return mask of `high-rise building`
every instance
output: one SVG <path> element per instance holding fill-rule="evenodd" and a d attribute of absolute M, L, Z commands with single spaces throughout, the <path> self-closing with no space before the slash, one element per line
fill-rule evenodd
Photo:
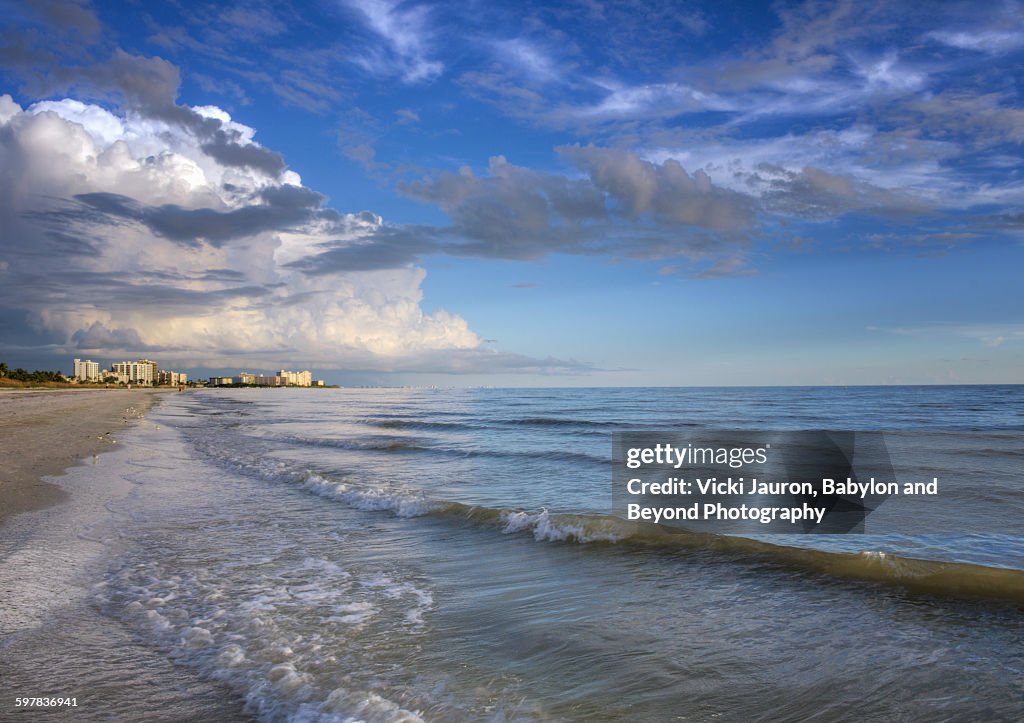
<path fill-rule="evenodd" d="M 325 386 L 322 381 L 314 382 L 310 370 L 305 370 L 300 372 L 281 370 L 275 375 L 267 375 L 242 372 L 231 377 L 209 377 L 209 386 L 267 386 L 271 387 L 300 386 L 308 387 L 316 385 Z"/>
<path fill-rule="evenodd" d="M 157 370 L 157 383 L 163 385 L 179 386 L 187 383 L 187 375 L 188 374 L 169 370 Z"/>
<path fill-rule="evenodd" d="M 143 359 L 134 362 L 130 361 L 118 362 L 112 364 L 112 372 L 122 381 L 126 383 L 145 384 L 151 385 L 157 380 L 158 368 L 158 364 L 154 361 Z"/>
<path fill-rule="evenodd" d="M 76 358 L 74 360 L 74 372 L 73 376 L 80 381 L 92 382 L 99 380 L 99 363 L 88 360 L 83 360 Z"/>
<path fill-rule="evenodd" d="M 312 385 L 312 375 L 310 371 L 306 370 L 299 372 L 280 370 L 277 376 L 285 380 L 283 385 L 292 386 L 302 386 L 307 387 Z"/>

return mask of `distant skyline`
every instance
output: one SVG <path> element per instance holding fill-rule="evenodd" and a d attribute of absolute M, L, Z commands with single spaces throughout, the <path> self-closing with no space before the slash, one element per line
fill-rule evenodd
<path fill-rule="evenodd" d="M 346 0 L 262 3 L 0 2 L 0 360 L 14 366 L 69 370 L 72 357 L 100 360 L 155 358 L 194 377 L 230 371 L 309 368 L 330 383 L 528 386 L 1024 383 L 1024 87 L 1024 9 L 1019 2 L 580 2 L 453 3 Z"/>

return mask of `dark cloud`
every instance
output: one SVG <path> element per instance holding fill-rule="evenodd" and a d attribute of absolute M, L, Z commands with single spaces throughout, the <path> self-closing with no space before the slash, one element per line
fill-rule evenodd
<path fill-rule="evenodd" d="M 273 293 L 275 286 L 269 285 L 238 284 L 238 279 L 228 279 L 226 283 L 231 285 L 201 290 L 181 285 L 182 277 L 174 274 L 166 275 L 151 272 L 103 271 L 85 271 L 72 268 L 64 268 L 32 273 L 22 273 L 15 283 L 9 284 L 0 294 L 8 303 L 30 306 L 39 306 L 53 310 L 132 309 L 145 312 L 153 318 L 183 314 L 206 314 L 232 300 L 247 300 L 265 297 Z"/>
<path fill-rule="evenodd" d="M 142 351 L 146 347 L 137 331 L 131 328 L 119 328 L 109 329 L 102 323 L 97 321 L 87 328 L 76 331 L 72 334 L 71 340 L 74 346 L 82 350 L 92 350 L 119 349 Z"/>
<path fill-rule="evenodd" d="M 444 245 L 440 240 L 442 234 L 432 227 L 414 226 L 399 227 L 391 226 L 382 226 L 357 241 L 337 241 L 321 244 L 322 252 L 291 263 L 289 267 L 314 275 L 330 274 L 355 271 L 368 271 L 404 267 L 417 263 L 423 256 L 444 250 Z"/>
<path fill-rule="evenodd" d="M 566 146 L 558 149 L 561 154 L 587 173 L 594 185 L 614 199 L 625 214 L 635 218 L 649 213 L 658 224 L 672 226 L 692 226 L 715 231 L 737 231 L 750 227 L 754 219 L 754 205 L 748 197 L 715 186 L 705 172 L 699 169 L 691 176 L 676 160 L 670 159 L 659 165 L 644 160 L 626 151 L 594 147 Z"/>
<path fill-rule="evenodd" d="M 268 231 L 278 231 L 296 227 L 317 219 L 340 220 L 340 215 L 330 210 L 319 210 L 323 196 L 305 188 L 287 185 L 264 190 L 260 194 L 263 204 L 249 205 L 232 211 L 220 211 L 207 208 L 187 209 L 171 204 L 154 207 L 144 205 L 124 195 L 102 192 L 79 194 L 74 197 L 86 208 L 80 219 L 89 222 L 110 219 L 126 219 L 142 223 L 156 234 L 187 246 L 196 246 L 204 242 L 215 246 Z M 66 219 L 74 212 L 58 211 Z M 101 214 L 98 219 L 94 212 Z"/>
<path fill-rule="evenodd" d="M 87 39 L 94 39 L 99 34 L 101 26 L 95 14 L 87 3 L 74 0 L 36 0 L 30 4 L 31 9 L 44 21 L 59 28 L 68 29 L 76 32 Z"/>
<path fill-rule="evenodd" d="M 240 167 L 246 167 L 258 170 L 271 177 L 279 177 L 286 167 L 283 157 L 279 154 L 251 143 L 238 143 L 239 133 L 235 131 L 216 130 L 212 135 L 212 139 L 201 145 L 201 149 L 207 154 L 225 166 Z"/>
<path fill-rule="evenodd" d="M 202 118 L 189 109 L 175 104 L 181 80 L 178 67 L 161 58 L 132 55 L 119 48 L 103 61 L 72 65 L 65 64 L 49 69 L 47 75 L 53 84 L 48 93 L 76 91 L 81 96 L 109 100 L 117 100 L 126 107 L 152 117 L 171 122 L 177 122 L 192 128 L 208 127 L 212 133 L 220 122 Z"/>
<path fill-rule="evenodd" d="M 1024 213 L 1019 212 L 1015 213 L 1009 213 L 1001 215 L 992 220 L 995 225 L 1013 229 L 1024 229 Z"/>
<path fill-rule="evenodd" d="M 99 245 L 87 238 L 58 230 L 50 230 L 45 232 L 45 236 L 51 242 L 50 248 L 57 253 L 86 256 L 95 255 L 99 250 Z"/>
<path fill-rule="evenodd" d="M 760 164 L 749 182 L 764 189 L 762 199 L 765 208 L 770 211 L 813 219 L 831 218 L 852 212 L 866 212 L 886 215 L 919 214 L 927 211 L 923 204 L 897 191 L 883 189 L 847 176 L 836 175 L 817 168 L 806 167 L 799 171 L 793 171 L 769 164 Z"/>
<path fill-rule="evenodd" d="M 0 67 L 11 68 L 26 68 L 53 63 L 56 58 L 52 51 L 46 49 L 41 41 L 41 34 L 36 30 L 32 28 L 17 30 L 13 27 L 0 31 Z"/>
<path fill-rule="evenodd" d="M 508 164 L 503 157 L 491 158 L 488 177 L 479 177 L 467 171 L 456 174 L 444 171 L 435 178 L 398 185 L 401 191 L 417 199 L 437 204 L 452 218 L 450 233 L 459 240 L 445 248 L 449 253 L 513 259 L 536 258 L 550 251 L 582 249 L 588 235 L 581 224 L 587 220 L 604 218 L 607 214 L 602 193 L 586 180 L 577 181 Z"/>
<path fill-rule="evenodd" d="M 912 99 L 888 112 L 890 121 L 915 128 L 933 138 L 948 139 L 966 143 L 975 148 L 988 148 L 1004 143 L 1019 144 L 1024 141 L 1024 109 L 1019 108 L 1019 96 L 1004 92 L 979 92 L 975 90 L 956 89 Z"/>
<path fill-rule="evenodd" d="M 207 117 L 177 102 L 181 81 L 179 68 L 163 58 L 131 54 L 120 48 L 109 49 L 94 43 L 68 43 L 58 47 L 58 53 L 52 51 L 48 36 L 33 27 L 10 37 L 0 52 L 0 62 L 17 70 L 25 85 L 26 91 L 35 96 L 46 96 L 58 93 L 73 93 L 78 97 L 114 103 L 144 116 L 180 126 L 196 135 L 203 151 L 224 165 L 251 168 L 277 179 L 285 169 L 284 159 L 278 154 L 243 140 L 239 132 L 226 126 L 221 120 Z M 67 21 L 88 24 L 80 13 L 83 9 L 71 3 L 72 7 L 41 12 L 49 27 L 59 31 L 62 27 L 53 25 L 62 18 Z"/>
<path fill-rule="evenodd" d="M 752 228 L 756 204 L 751 198 L 715 186 L 702 170 L 690 175 L 675 160 L 656 165 L 627 152 L 610 149 L 573 146 L 557 150 L 587 174 L 581 179 L 514 166 L 501 157 L 491 159 L 488 176 L 478 176 L 466 169 L 458 173 L 442 172 L 435 177 L 398 185 L 402 193 L 440 206 L 450 217 L 453 224 L 442 232 L 447 239 L 420 252 L 432 250 L 450 255 L 513 259 L 538 258 L 549 253 L 594 254 L 619 253 L 635 257 L 696 256 L 744 242 L 744 234 Z"/>

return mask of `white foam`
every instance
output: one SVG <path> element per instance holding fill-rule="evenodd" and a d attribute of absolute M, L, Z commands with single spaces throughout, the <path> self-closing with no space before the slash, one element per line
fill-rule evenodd
<path fill-rule="evenodd" d="M 188 627 L 184 632 L 181 637 L 184 644 L 188 647 L 196 648 L 197 647 L 203 647 L 212 644 L 213 638 L 209 630 L 199 627 Z"/>
<path fill-rule="evenodd" d="M 532 514 L 522 511 L 511 512 L 507 511 L 501 513 L 502 531 L 505 535 L 530 530 L 537 541 L 572 541 L 580 543 L 601 542 L 615 542 L 619 540 L 619 536 L 609 531 L 590 529 L 582 522 L 572 522 L 565 520 L 553 519 L 548 510 L 544 509 L 540 513 Z"/>
<path fill-rule="evenodd" d="M 420 721 L 420 714 L 390 699 L 391 673 L 381 673 L 374 649 L 382 637 L 422 634 L 434 603 L 431 591 L 410 580 L 400 563 L 390 570 L 333 560 L 326 544 L 321 552 L 307 536 L 305 545 L 273 547 L 281 538 L 266 522 L 271 515 L 232 516 L 233 495 L 249 503 L 253 493 L 276 499 L 274 489 L 251 484 L 253 473 L 272 482 L 289 481 L 361 509 L 384 509 L 405 517 L 424 514 L 433 504 L 415 491 L 398 488 L 357 488 L 272 460 L 236 461 L 247 478 L 234 483 L 236 476 L 189 456 L 180 433 L 171 426 L 147 433 L 146 448 L 158 450 L 132 473 L 143 516 L 131 506 L 122 526 L 127 540 L 141 533 L 144 545 L 126 545 L 105 585 L 93 588 L 94 601 L 108 614 L 121 619 L 176 663 L 195 669 L 200 676 L 222 681 L 246 700 L 247 711 L 259 719 L 301 721 Z M 194 534 L 181 534 L 177 523 L 192 505 L 211 522 L 211 534 L 246 542 L 228 550 L 208 539 L 199 526 Z M 429 691 L 410 692 L 402 671 L 395 671 L 395 689 L 421 705 L 430 703 Z M 150 464 L 164 460 L 175 464 Z"/>
<path fill-rule="evenodd" d="M 304 686 L 308 684 L 309 679 L 308 675 L 297 670 L 292 662 L 287 662 L 272 666 L 266 674 L 267 680 L 278 690 L 284 693 L 294 693 Z"/>
<path fill-rule="evenodd" d="M 426 515 L 438 508 L 438 503 L 427 499 L 421 492 L 408 490 L 393 490 L 369 487 L 358 487 L 330 480 L 314 472 L 307 472 L 302 486 L 322 496 L 341 501 L 354 508 L 371 511 L 390 511 L 403 518 L 410 518 Z"/>

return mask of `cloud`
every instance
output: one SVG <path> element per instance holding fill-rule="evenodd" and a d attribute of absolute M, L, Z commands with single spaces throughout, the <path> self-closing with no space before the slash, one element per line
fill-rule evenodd
<path fill-rule="evenodd" d="M 71 336 L 71 340 L 76 348 L 87 351 L 103 351 L 107 349 L 129 349 L 142 351 L 148 350 L 136 329 L 109 329 L 102 323 L 97 321 L 87 328 L 75 331 Z"/>
<path fill-rule="evenodd" d="M 401 191 L 414 198 L 440 206 L 451 219 L 450 227 L 407 227 L 400 232 L 381 228 L 381 247 L 368 246 L 357 252 L 349 246 L 322 258 L 323 263 L 352 255 L 356 264 L 372 259 L 414 262 L 428 253 L 519 260 L 540 258 L 548 254 L 604 255 L 646 260 L 679 259 L 689 263 L 663 267 L 703 278 L 754 274 L 749 250 L 756 236 L 775 238 L 786 224 L 798 221 L 816 223 L 856 213 L 899 223 L 929 218 L 938 225 L 924 234 L 897 233 L 892 237 L 900 245 L 949 247 L 951 243 L 974 240 L 979 234 L 968 225 L 943 218 L 930 197 L 898 187 L 926 170 L 894 161 L 893 187 L 882 187 L 865 180 L 854 163 L 838 174 L 810 164 L 793 164 L 808 159 L 845 159 L 843 146 L 856 147 L 873 137 L 869 132 L 823 134 L 820 155 L 790 158 L 787 167 L 761 160 L 752 168 L 728 157 L 705 161 L 705 167 L 690 172 L 667 152 L 655 161 L 623 149 L 573 145 L 555 149 L 576 171 L 565 174 L 543 172 L 511 164 L 502 156 L 491 157 L 484 175 L 465 167 L 399 185 Z M 748 156 L 785 159 L 793 146 L 783 143 L 761 148 L 747 146 Z M 771 248 L 792 251 L 807 244 L 782 244 L 778 238 Z M 1007 227 L 1008 223 L 989 220 L 982 225 Z M 718 184 L 711 173 L 729 182 Z"/>
<path fill-rule="evenodd" d="M 175 126 L 198 139 L 200 149 L 223 165 L 252 168 L 270 176 L 278 176 L 286 170 L 283 158 L 278 154 L 263 148 L 252 140 L 253 130 L 243 125 L 231 123 L 227 114 L 217 109 L 179 105 L 177 101 L 181 80 L 178 67 L 161 58 L 133 55 L 117 47 L 103 60 L 93 60 L 87 47 L 76 48 L 78 62 L 58 62 L 55 57 L 47 55 L 38 58 L 22 70 L 28 90 L 38 96 L 67 93 L 121 107 L 124 111 Z M 77 100 L 65 99 L 63 103 L 70 113 L 81 112 L 86 105 Z M 93 116 L 104 111 L 96 105 L 88 105 Z M 79 105 L 77 110 L 70 109 L 76 101 Z M 78 116 L 77 121 L 87 120 Z"/>
<path fill-rule="evenodd" d="M 261 7 L 256 3 L 249 2 L 242 6 L 236 6 L 223 9 L 218 13 L 218 20 L 229 27 L 234 32 L 240 31 L 260 39 L 279 35 L 286 31 L 286 25 L 279 17 L 274 14 L 272 7 Z"/>
<path fill-rule="evenodd" d="M 960 31 L 937 31 L 927 34 L 930 38 L 947 45 L 961 49 L 978 51 L 988 53 L 1000 53 L 1016 49 L 1024 45 L 1024 38 L 1021 27 L 1011 30 L 990 30 L 970 32 Z"/>
<path fill-rule="evenodd" d="M 911 100 L 891 113 L 905 123 L 913 124 L 919 129 L 935 137 L 952 139 L 960 143 L 979 148 L 985 148 L 1008 142 L 1018 144 L 1024 141 L 1024 111 L 1020 107 L 1016 96 L 1002 92 L 988 93 L 953 89 Z"/>
<path fill-rule="evenodd" d="M 407 108 L 401 108 L 395 111 L 395 115 L 399 118 L 398 123 L 399 125 L 406 124 L 415 124 L 420 122 L 420 117 L 414 110 Z"/>
<path fill-rule="evenodd" d="M 333 241 L 325 241 L 317 245 L 318 253 L 288 262 L 288 267 L 313 276 L 327 275 L 342 272 L 383 270 L 387 269 L 410 268 L 425 255 L 441 251 L 443 246 L 436 239 L 442 234 L 435 228 L 414 226 L 398 227 L 385 225 L 380 217 L 365 212 L 356 216 L 353 222 L 360 227 L 359 238 L 352 240 L 345 238 Z"/>
<path fill-rule="evenodd" d="M 493 42 L 492 47 L 497 57 L 521 73 L 529 80 L 534 82 L 545 83 L 557 82 L 561 80 L 562 72 L 554 60 L 540 47 L 524 38 L 513 38 Z"/>
<path fill-rule="evenodd" d="M 697 278 L 710 279 L 739 276 L 750 276 L 758 274 L 756 270 L 749 267 L 745 259 L 738 257 L 732 257 L 717 260 L 709 267 L 701 271 L 697 274 Z"/>
<path fill-rule="evenodd" d="M 34 11 L 43 19 L 54 26 L 73 30 L 86 39 L 94 39 L 100 32 L 100 24 L 92 10 L 88 7 L 88 3 L 75 0 L 44 0 L 30 4 Z"/>
<path fill-rule="evenodd" d="M 763 186 L 762 199 L 765 208 L 772 211 L 812 219 L 832 218 L 856 211 L 880 214 L 920 214 L 927 210 L 919 201 L 893 190 L 883 189 L 847 176 L 833 174 L 814 167 L 805 167 L 798 172 L 767 164 L 760 164 L 755 174 L 748 178 L 748 183 Z"/>
<path fill-rule="evenodd" d="M 891 327 L 868 326 L 867 331 L 888 333 L 902 336 L 925 337 L 960 337 L 974 340 L 989 347 L 998 347 L 1008 343 L 1024 343 L 1024 324 L 1018 323 L 960 323 L 937 322 L 913 326 Z"/>
<path fill-rule="evenodd" d="M 707 93 L 686 85 L 677 83 L 654 83 L 638 85 L 625 85 L 617 82 L 595 81 L 595 85 L 601 89 L 603 96 L 598 102 L 587 105 L 563 105 L 552 114 L 556 117 L 562 116 L 575 118 L 582 121 L 591 120 L 669 117 L 708 110 L 717 111 L 738 111 L 738 105 L 713 93 Z"/>
<path fill-rule="evenodd" d="M 691 226 L 716 231 L 736 231 L 749 228 L 753 222 L 754 210 L 749 198 L 737 193 L 716 187 L 705 172 L 699 169 L 691 175 L 674 159 L 669 159 L 660 164 L 651 163 L 625 151 L 593 147 L 565 146 L 558 151 L 588 174 L 593 184 L 614 199 L 625 214 L 633 218 L 649 213 L 655 221 L 663 225 Z"/>
<path fill-rule="evenodd" d="M 588 238 L 581 224 L 589 219 L 599 219 L 607 215 L 602 194 L 589 182 L 552 174 L 546 174 L 510 164 L 501 156 L 490 158 L 487 176 L 478 176 L 466 167 L 458 173 L 442 172 L 435 177 L 400 185 L 399 189 L 412 197 L 438 205 L 451 217 L 452 225 L 448 232 L 455 238 L 444 246 L 445 251 L 452 254 L 514 259 L 538 258 L 551 251 L 582 251 Z"/>
<path fill-rule="evenodd" d="M 227 163 L 203 150 L 205 137 L 194 129 L 139 115 L 119 115 L 81 102 L 57 101 L 23 110 L 7 96 L 0 97 L 0 207 L 0 303 L 12 313 L 18 312 L 47 341 L 35 348 L 70 354 L 82 349 L 111 356 L 161 350 L 165 359 L 194 366 L 238 365 L 238 359 L 266 366 L 299 362 L 324 368 L 430 370 L 454 372 L 499 370 L 535 373 L 585 369 L 580 363 L 529 359 L 487 350 L 461 317 L 442 310 L 426 313 L 421 307 L 424 272 L 403 255 L 399 232 L 388 246 L 384 221 L 374 214 L 345 214 L 326 207 L 323 196 L 308 188 L 289 170 L 278 178 L 248 164 Z M 235 126 L 225 112 L 208 108 L 189 112 L 216 119 L 223 129 Z M 309 268 L 326 251 L 346 263 Z M 250 130 L 239 130 L 232 139 L 244 144 Z"/>
<path fill-rule="evenodd" d="M 925 7 L 911 4 L 847 1 L 778 3 L 771 10 L 778 22 L 758 25 L 764 32 L 695 49 L 680 46 L 681 27 L 669 39 L 662 36 L 669 24 L 660 2 L 652 10 L 659 22 L 642 41 L 636 32 L 650 16 L 632 4 L 589 6 L 571 26 L 553 12 L 532 11 L 524 26 L 531 39 L 515 39 L 508 52 L 524 49 L 522 67 L 538 47 L 557 47 L 562 60 L 558 84 L 540 83 L 541 75 L 508 71 L 499 64 L 482 65 L 459 76 L 459 85 L 468 93 L 496 104 L 504 113 L 542 127 L 565 130 L 594 145 L 627 148 L 648 161 L 679 160 L 691 174 L 702 168 L 717 186 L 758 197 L 770 187 L 758 183 L 757 166 L 766 162 L 800 175 L 806 167 L 848 179 L 860 189 L 853 198 L 818 198 L 817 211 L 831 213 L 854 207 L 893 206 L 862 184 L 914 198 L 921 206 L 959 210 L 982 204 L 1019 203 L 1021 190 L 1008 169 L 1020 164 L 1019 145 L 1024 134 L 1019 92 L 1003 81 L 1015 71 L 1013 62 L 1021 42 L 1021 3 L 1005 2 L 978 7 L 949 3 Z M 611 22 L 620 38 L 634 38 L 628 50 L 600 34 L 576 44 L 571 33 L 606 28 Z M 810 177 L 793 180 L 803 185 L 804 194 L 823 185 Z M 648 54 L 659 55 L 657 63 L 639 62 Z M 681 14 L 677 3 L 667 14 Z M 795 200 L 785 212 L 797 211 Z"/>
<path fill-rule="evenodd" d="M 407 82 L 412 83 L 433 79 L 443 72 L 444 66 L 442 62 L 429 58 L 429 9 L 425 6 L 410 6 L 390 0 L 347 0 L 348 5 L 359 12 L 366 23 L 386 44 L 382 47 L 368 49 L 352 60 L 372 73 L 383 75 L 397 75 Z"/>
<path fill-rule="evenodd" d="M 451 219 L 450 227 L 409 227 L 399 232 L 381 228 L 374 244 L 357 250 L 349 245 L 307 262 L 311 267 L 322 262 L 335 269 L 337 263 L 414 262 L 427 253 L 509 259 L 535 259 L 551 253 L 621 256 L 639 259 L 687 259 L 691 266 L 669 265 L 673 272 L 684 269 L 703 278 L 754 274 L 746 252 L 754 235 L 767 232 L 769 225 L 788 218 L 814 222 L 859 213 L 903 221 L 934 213 L 927 201 L 897 188 L 882 188 L 850 174 L 834 173 L 809 165 L 793 169 L 761 161 L 753 170 L 730 163 L 732 188 L 716 184 L 702 168 L 689 173 L 677 159 L 666 157 L 658 163 L 622 149 L 575 145 L 557 148 L 559 156 L 578 169 L 574 175 L 541 172 L 511 164 L 502 156 L 491 157 L 484 176 L 465 168 L 398 185 L 402 193 L 439 206 Z M 948 245 L 949 235 L 931 234 L 928 243 Z"/>
<path fill-rule="evenodd" d="M 250 237 L 263 232 L 288 230 L 311 223 L 318 218 L 336 218 L 334 213 L 317 210 L 323 197 L 303 187 L 286 185 L 265 188 L 255 195 L 259 202 L 226 211 L 204 208 L 185 208 L 172 204 L 150 207 L 139 204 L 129 197 L 105 192 L 78 194 L 73 198 L 85 207 L 81 216 L 82 220 L 97 220 L 94 211 L 106 216 L 108 222 L 113 219 L 125 219 L 140 222 L 155 234 L 187 246 L 195 247 L 205 243 L 218 247 L 230 241 Z M 54 213 L 61 222 L 75 218 L 75 212 L 61 210 Z M 37 213 L 34 218 L 46 220 L 46 213 Z"/>
<path fill-rule="evenodd" d="M 669 256 L 706 257 L 718 247 L 725 249 L 742 242 L 742 234 L 753 226 L 755 205 L 749 197 L 715 187 L 701 170 L 691 175 L 672 159 L 658 166 L 627 152 L 593 147 L 568 146 L 557 149 L 560 155 L 583 171 L 583 178 L 541 172 L 511 164 L 502 156 L 490 158 L 487 175 L 479 176 L 466 167 L 457 173 L 443 172 L 434 177 L 399 185 L 400 190 L 412 197 L 439 205 L 453 221 L 450 227 L 436 231 L 428 250 L 453 255 L 511 259 L 533 259 L 549 253 L 592 254 L 619 254 L 640 258 L 659 258 Z M 425 245 L 417 253 L 428 252 Z"/>
<path fill-rule="evenodd" d="M 202 144 L 201 149 L 220 163 L 227 166 L 246 167 L 258 170 L 270 176 L 279 176 L 285 169 L 284 159 L 278 154 L 263 148 L 253 143 L 239 142 L 240 134 L 236 131 L 218 130 L 212 134 L 212 139 Z"/>
<path fill-rule="evenodd" d="M 958 23 L 955 28 L 948 27 L 926 33 L 926 38 L 957 49 L 974 51 L 992 55 L 997 55 L 1014 51 L 1024 46 L 1024 9 L 1018 1 L 1005 1 L 998 4 L 992 3 L 987 13 L 971 12 L 967 23 Z"/>

